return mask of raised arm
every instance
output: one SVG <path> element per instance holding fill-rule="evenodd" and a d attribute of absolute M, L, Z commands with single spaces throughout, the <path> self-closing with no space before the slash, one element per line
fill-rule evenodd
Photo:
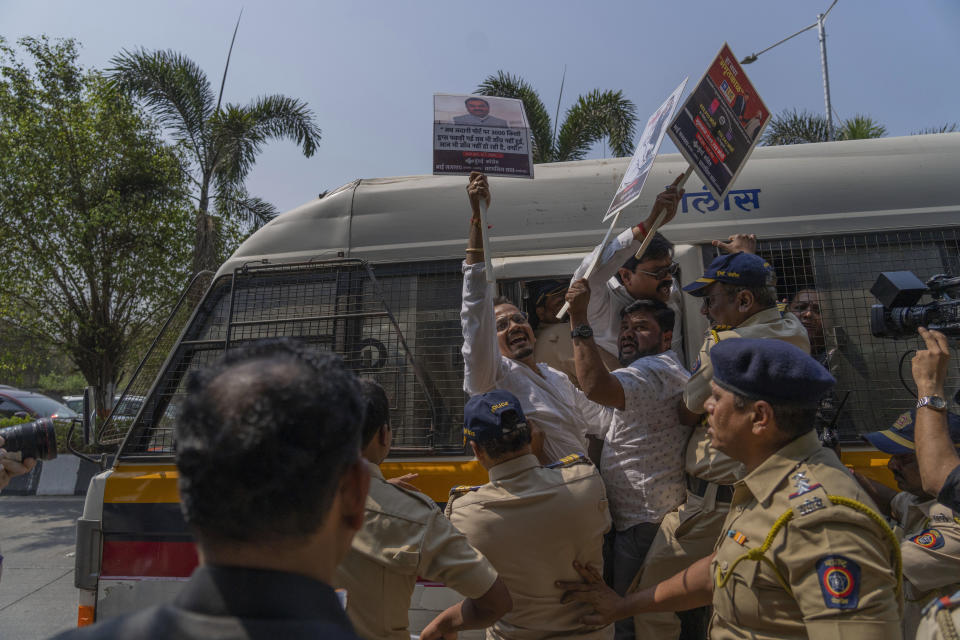
<path fill-rule="evenodd" d="M 947 430 L 947 414 L 927 406 L 916 410 L 915 438 L 916 450 L 924 490 L 934 496 L 939 494 L 948 475 L 960 465 L 960 461 Z M 944 397 L 945 383 L 950 356 L 947 338 L 942 333 L 921 328 L 919 332 L 926 344 L 926 349 L 917 351 L 912 361 L 912 374 L 917 387 L 918 398 L 934 395 Z"/>
<path fill-rule="evenodd" d="M 592 337 L 574 337 L 573 346 L 576 372 L 582 390 L 588 399 L 602 405 L 619 409 L 623 409 L 625 405 L 625 395 L 620 381 L 608 371 L 602 360 L 599 349 Z M 587 280 L 581 279 L 572 283 L 566 294 L 566 300 L 570 305 L 569 313 L 571 329 L 588 324 L 588 308 L 590 296 L 590 287 Z"/>
<path fill-rule="evenodd" d="M 574 274 L 571 283 L 584 277 L 597 252 L 600 252 L 600 258 L 592 274 L 587 278 L 590 286 L 597 286 L 597 283 L 604 283 L 616 274 L 618 270 L 636 251 L 661 212 L 666 210 L 667 214 L 661 227 L 674 218 L 684 190 L 677 191 L 675 186 L 682 176 L 681 174 L 674 182 L 658 195 L 650 212 L 645 221 L 622 232 L 604 246 L 597 246 L 592 253 L 585 258 Z"/>
<path fill-rule="evenodd" d="M 463 269 L 463 282 L 461 316 L 463 343 L 461 350 L 464 361 L 464 390 L 471 395 L 486 392 L 495 387 L 501 364 L 501 359 L 496 334 L 492 287 L 486 282 L 480 218 L 480 201 L 484 198 L 489 205 L 490 195 L 486 177 L 481 173 L 475 172 L 471 174 L 467 190 L 472 211 L 468 243 Z"/>

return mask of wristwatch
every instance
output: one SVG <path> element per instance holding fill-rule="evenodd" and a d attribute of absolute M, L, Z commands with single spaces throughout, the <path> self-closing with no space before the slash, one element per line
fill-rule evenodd
<path fill-rule="evenodd" d="M 917 409 L 925 407 L 938 411 L 945 411 L 947 407 L 946 401 L 941 397 L 937 395 L 927 395 L 919 398 L 916 407 Z"/>
<path fill-rule="evenodd" d="M 571 338 L 592 338 L 594 333 L 592 329 L 589 325 L 584 324 L 576 327 L 571 333 Z"/>

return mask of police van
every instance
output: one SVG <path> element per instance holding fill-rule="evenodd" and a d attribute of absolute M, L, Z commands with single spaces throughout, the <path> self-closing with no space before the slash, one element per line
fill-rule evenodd
<path fill-rule="evenodd" d="M 463 370 L 460 321 L 461 269 L 470 217 L 465 177 L 412 176 L 357 180 L 282 215 L 249 237 L 217 272 L 199 274 L 184 293 L 124 393 L 146 398 L 134 420 L 108 420 L 94 437 L 99 443 L 119 445 L 114 464 L 92 480 L 78 527 L 75 582 L 79 590 L 78 624 L 83 625 L 173 597 L 197 563 L 196 551 L 179 509 L 173 453 L 174 420 L 188 374 L 217 360 L 227 349 L 262 337 L 293 336 L 320 350 L 338 352 L 359 375 L 374 378 L 388 391 L 394 432 L 394 451 L 381 467 L 386 477 L 418 472 L 417 485 L 438 503 L 445 503 L 450 486 L 486 482 L 486 472 L 466 453 L 462 436 Z M 886 456 L 861 444 L 859 434 L 885 427 L 913 403 L 908 365 L 900 357 L 918 341 L 875 338 L 870 332 L 871 287 L 881 271 L 910 270 L 923 279 L 938 273 L 960 274 L 960 133 L 757 148 L 729 195 L 719 202 L 693 175 L 676 218 L 663 232 L 675 243 L 682 284 L 696 278 L 717 253 L 710 241 L 739 233 L 756 233 L 759 251 L 778 271 L 778 295 L 787 299 L 801 289 L 817 289 L 824 329 L 844 403 L 841 439 L 845 463 L 887 483 Z M 535 180 L 491 178 L 492 202 L 487 220 L 498 291 L 527 307 L 539 281 L 569 276 L 605 233 L 601 218 L 622 177 L 628 158 L 537 165 Z M 677 154 L 658 157 L 641 198 L 620 215 L 620 230 L 645 218 L 658 191 L 686 169 L 686 162 Z M 686 361 L 694 362 L 707 325 L 697 298 L 684 296 L 683 327 Z M 412 630 L 450 601 L 446 588 L 421 583 L 411 610 Z"/>

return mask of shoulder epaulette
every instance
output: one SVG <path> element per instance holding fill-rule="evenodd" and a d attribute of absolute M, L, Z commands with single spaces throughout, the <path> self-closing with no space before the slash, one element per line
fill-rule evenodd
<path fill-rule="evenodd" d="M 566 456 L 555 462 L 546 465 L 546 468 L 552 469 L 556 468 L 567 467 L 577 464 L 584 463 L 591 463 L 587 457 L 581 454 L 572 454 L 567 456 Z"/>
<path fill-rule="evenodd" d="M 922 614 L 926 615 L 931 609 L 935 609 L 939 610 L 944 609 L 951 610 L 960 606 L 960 590 L 951 596 L 947 596 L 936 598 L 928 603 L 922 610 Z"/>
<path fill-rule="evenodd" d="M 809 469 L 805 464 L 796 469 L 788 478 L 793 486 L 793 490 L 789 495 L 789 502 L 795 516 L 804 516 L 829 506 L 830 502 L 825 491 L 820 483 L 816 482 L 813 478 L 808 477 Z"/>
<path fill-rule="evenodd" d="M 456 498 L 464 495 L 468 493 L 473 491 L 477 491 L 482 485 L 471 486 L 467 485 L 459 485 L 451 488 L 449 493 L 451 497 Z"/>

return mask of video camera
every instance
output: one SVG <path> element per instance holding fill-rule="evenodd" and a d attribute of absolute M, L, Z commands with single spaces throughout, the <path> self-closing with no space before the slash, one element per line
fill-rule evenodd
<path fill-rule="evenodd" d="M 925 284 L 914 274 L 908 271 L 882 272 L 870 291 L 882 304 L 871 306 L 871 332 L 876 337 L 896 339 L 915 335 L 919 326 L 940 332 L 951 337 L 960 337 L 960 277 L 953 277 L 943 274 L 934 275 Z M 916 304 L 926 293 L 934 300 L 927 304 Z"/>
<path fill-rule="evenodd" d="M 57 450 L 56 433 L 52 418 L 42 418 L 31 422 L 23 423 L 0 429 L 0 437 L 4 438 L 3 448 L 9 452 L 20 452 L 22 459 L 33 458 L 40 460 L 50 460 L 57 457 Z"/>

